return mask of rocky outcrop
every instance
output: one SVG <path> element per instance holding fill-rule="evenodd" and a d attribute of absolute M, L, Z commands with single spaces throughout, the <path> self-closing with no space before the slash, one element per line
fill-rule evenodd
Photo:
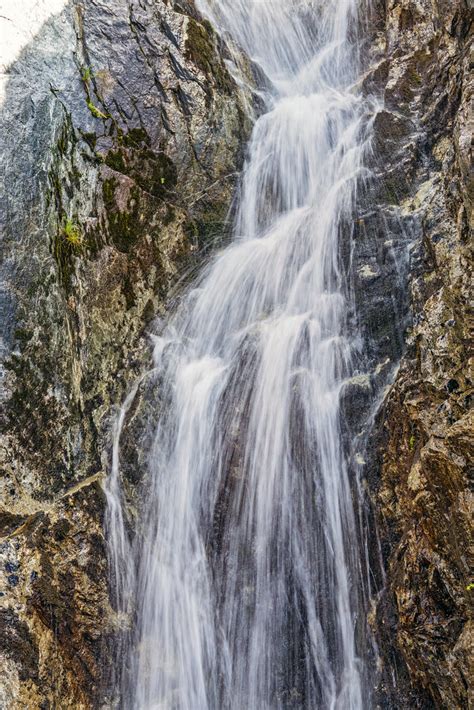
<path fill-rule="evenodd" d="M 226 219 L 248 129 L 243 100 L 228 70 L 227 50 L 190 2 L 128 0 L 73 2 L 48 21 L 8 71 L 1 129 L 5 187 L 0 214 L 4 230 L 0 306 L 5 341 L 2 346 L 3 383 L 0 455 L 2 459 L 0 638 L 2 642 L 0 705 L 10 708 L 99 708 L 106 695 L 112 636 L 119 623 L 110 604 L 104 543 L 102 483 L 107 467 L 113 409 L 148 362 L 146 328 L 153 316 L 165 314 L 171 288 L 195 270 L 208 250 L 228 232 Z M 470 230 L 472 223 L 470 0 L 381 0 L 370 5 L 364 91 L 384 101 L 375 108 L 371 177 L 361 191 L 353 224 L 347 226 L 344 258 L 350 267 L 357 325 L 365 345 L 359 374 L 345 386 L 344 401 L 355 468 L 365 471 L 373 513 L 368 516 L 376 608 L 370 616 L 380 655 L 381 677 L 375 698 L 381 708 L 467 708 L 471 650 L 469 554 L 472 501 L 468 488 L 472 427 L 469 410 L 472 387 L 469 356 Z M 140 468 L 133 434 L 122 446 L 124 469 L 131 483 Z M 374 395 L 381 403 L 374 422 L 370 419 Z"/>
<path fill-rule="evenodd" d="M 379 32 L 371 49 L 378 52 L 372 79 L 384 96 L 384 107 L 375 120 L 375 154 L 385 195 L 385 212 L 395 216 L 408 244 L 409 308 L 411 322 L 405 333 L 405 350 L 396 378 L 385 398 L 371 436 L 372 447 L 379 446 L 379 459 L 371 464 L 369 476 L 385 565 L 385 584 L 378 602 L 374 626 L 386 675 L 380 687 L 380 706 L 394 708 L 467 708 L 472 665 L 473 632 L 469 609 L 473 594 L 471 532 L 473 506 L 468 476 L 472 460 L 472 363 L 469 300 L 472 283 L 472 220 L 473 190 L 471 166 L 472 114 L 472 13 L 466 1 L 434 2 L 427 0 L 390 0 L 377 8 Z"/>
<path fill-rule="evenodd" d="M 60 14 L 50 18 L 8 71 L 1 130 L 6 191 L 2 202 L 3 244 L 1 305 L 5 339 L 2 352 L 4 379 L 1 451 L 3 474 L 0 516 L 1 540 L 2 708 L 99 708 L 107 681 L 107 661 L 114 620 L 108 596 L 103 524 L 104 503 L 101 483 L 107 467 L 110 423 L 114 408 L 149 358 L 145 328 L 153 317 L 163 312 L 171 286 L 199 265 L 204 253 L 226 235 L 228 211 L 248 129 L 242 98 L 224 62 L 225 50 L 209 24 L 199 16 L 191 2 L 156 2 L 92 0 L 88 3 L 70 2 Z"/>

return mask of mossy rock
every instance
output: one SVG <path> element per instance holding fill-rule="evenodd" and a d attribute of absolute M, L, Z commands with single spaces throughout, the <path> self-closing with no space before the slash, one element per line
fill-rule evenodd
<path fill-rule="evenodd" d="M 106 156 L 104 161 L 106 165 L 115 171 L 126 175 L 135 181 L 139 187 L 155 196 L 163 199 L 175 188 L 177 181 L 177 172 L 173 162 L 164 152 L 155 152 L 150 149 L 147 143 L 138 143 L 134 136 L 121 139 L 122 145 L 115 150 L 111 150 Z"/>
<path fill-rule="evenodd" d="M 225 66 L 218 56 L 216 49 L 216 36 L 211 24 L 206 20 L 199 22 L 189 17 L 187 28 L 187 35 L 185 43 L 185 55 L 186 59 L 191 60 L 208 78 L 212 78 L 219 89 L 224 92 L 230 94 L 234 88 L 234 83 Z"/>
<path fill-rule="evenodd" d="M 144 215 L 141 209 L 141 197 L 139 188 L 135 186 L 131 189 L 125 210 L 120 210 L 116 202 L 115 193 L 118 183 L 115 178 L 110 178 L 103 181 L 103 197 L 106 214 L 108 232 L 111 241 L 121 252 L 128 253 L 143 234 L 145 223 Z"/>

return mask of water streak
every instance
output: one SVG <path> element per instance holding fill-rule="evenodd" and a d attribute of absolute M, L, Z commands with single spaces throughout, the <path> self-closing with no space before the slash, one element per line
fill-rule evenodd
<path fill-rule="evenodd" d="M 267 110 L 254 124 L 232 243 L 214 258 L 156 341 L 155 364 L 160 373 L 161 412 L 152 445 L 139 534 L 133 547 L 126 537 L 120 499 L 118 449 L 119 432 L 131 398 L 123 408 L 114 450 L 114 469 L 108 489 L 109 524 L 116 569 L 125 558 L 139 560 L 136 577 L 129 572 L 117 589 L 124 612 L 131 594 L 136 600 L 136 626 L 126 655 L 121 707 L 138 709 L 221 710 L 276 710 L 285 708 L 360 710 L 370 708 L 360 631 L 364 614 L 354 494 L 344 452 L 340 406 L 341 387 L 355 373 L 353 339 L 349 326 L 350 298 L 340 260 L 340 239 L 348 239 L 357 186 L 364 180 L 364 155 L 370 138 L 365 100 L 354 89 L 358 71 L 356 48 L 348 35 L 357 22 L 355 0 L 201 0 L 200 7 L 222 34 L 228 32 L 260 66 L 269 79 Z"/>

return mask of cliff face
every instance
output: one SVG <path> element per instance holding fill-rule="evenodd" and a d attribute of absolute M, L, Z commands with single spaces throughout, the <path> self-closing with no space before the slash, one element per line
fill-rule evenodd
<path fill-rule="evenodd" d="M 152 317 L 161 313 L 171 286 L 196 266 L 216 239 L 226 235 L 226 218 L 248 128 L 242 98 L 223 61 L 224 52 L 216 35 L 190 2 L 156 3 L 122 0 L 112 3 L 95 0 L 69 3 L 61 14 L 51 17 L 7 72 L 1 131 L 6 190 L 2 202 L 3 241 L 1 302 L 5 339 L 2 355 L 4 380 L 1 452 L 3 469 L 0 517 L 2 680 L 0 704 L 7 708 L 98 707 L 107 681 L 100 668 L 107 668 L 108 640 L 114 625 L 108 597 L 103 524 L 104 501 L 101 484 L 107 465 L 112 405 L 119 402 L 149 358 L 145 328 Z"/>
<path fill-rule="evenodd" d="M 396 378 L 379 412 L 372 437 L 374 447 L 378 441 L 379 457 L 373 464 L 370 477 L 386 569 L 385 588 L 378 602 L 375 627 L 384 663 L 395 679 L 392 693 L 387 675 L 383 708 L 464 708 L 468 706 L 468 686 L 472 671 L 472 623 L 469 619 L 471 537 L 472 497 L 468 487 L 468 473 L 472 460 L 472 353 L 470 347 L 469 295 L 472 283 L 472 244 L 469 240 L 472 223 L 473 185 L 470 171 L 472 130 L 472 11 L 464 0 L 437 1 L 425 0 L 389 0 L 378 8 L 379 33 L 374 44 L 379 48 L 376 82 L 384 94 L 385 110 L 376 127 L 376 151 L 384 155 L 379 168 L 402 230 L 409 240 L 408 289 L 411 324 L 405 335 L 405 351 Z"/>
<path fill-rule="evenodd" d="M 226 218 L 249 127 L 243 99 L 227 69 L 225 48 L 189 2 L 128 0 L 73 2 L 49 20 L 8 72 L 1 128 L 5 189 L 0 212 L 4 231 L 0 301 L 5 340 L 1 354 L 4 370 L 0 453 L 3 471 L 0 515 L 2 680 L 0 704 L 9 708 L 100 708 L 107 688 L 107 660 L 116 623 L 109 599 L 103 525 L 104 504 L 101 484 L 109 461 L 111 412 L 148 361 L 146 326 L 156 314 L 163 314 L 173 285 L 197 266 L 214 241 L 227 233 Z M 381 0 L 371 4 L 367 56 L 370 66 L 363 87 L 385 100 L 374 120 L 373 179 L 361 195 L 345 257 L 351 265 L 357 320 L 366 345 L 368 377 L 355 378 L 347 389 L 347 413 L 354 432 L 354 461 L 365 466 L 385 572 L 376 582 L 376 608 L 371 616 L 381 658 L 382 680 L 377 691 L 380 708 L 467 708 L 470 631 L 468 617 L 470 499 L 467 484 L 471 434 L 468 311 L 470 264 L 468 233 L 472 225 L 470 29 L 469 0 Z M 124 442 L 124 468 L 131 484 L 141 465 L 135 447 Z M 375 390 L 382 403 L 372 423 L 368 410 Z M 379 547 L 373 543 L 373 570 L 377 574 Z"/>

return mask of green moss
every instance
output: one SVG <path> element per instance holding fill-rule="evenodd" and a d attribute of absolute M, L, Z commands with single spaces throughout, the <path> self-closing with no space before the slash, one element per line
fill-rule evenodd
<path fill-rule="evenodd" d="M 176 168 L 170 158 L 164 153 L 154 153 L 149 151 L 146 157 L 145 171 L 141 174 L 137 174 L 137 183 L 144 189 L 150 192 L 156 196 L 164 196 L 165 192 L 175 187 L 177 180 Z"/>
<path fill-rule="evenodd" d="M 93 77 L 92 70 L 88 67 L 83 67 L 81 71 L 81 76 L 86 95 L 86 104 L 90 112 L 95 118 L 103 120 L 111 118 L 110 113 L 105 113 L 93 103 L 90 83 Z M 103 103 L 102 98 L 95 89 L 95 94 L 101 104 Z"/>
<path fill-rule="evenodd" d="M 58 281 L 64 288 L 69 289 L 74 268 L 74 257 L 84 255 L 87 244 L 86 235 L 75 219 L 68 215 L 69 207 L 76 193 L 81 190 L 81 172 L 75 162 L 77 138 L 70 117 L 66 115 L 58 138 L 56 147 L 52 149 L 53 157 L 52 164 L 48 175 L 49 187 L 46 198 L 48 207 L 51 211 L 57 225 L 56 232 L 52 239 L 51 249 L 58 266 Z M 95 135 L 90 133 L 92 145 L 94 145 Z"/>
<path fill-rule="evenodd" d="M 91 100 L 87 100 L 86 104 L 89 110 L 94 117 L 100 119 L 105 120 L 111 117 L 109 116 L 111 115 L 103 113 L 100 109 L 93 104 Z"/>
<path fill-rule="evenodd" d="M 215 58 L 214 46 L 211 38 L 213 33 L 211 29 L 207 26 L 198 22 L 192 18 L 189 18 L 187 29 L 187 35 L 185 45 L 186 57 L 191 60 L 206 73 L 212 70 L 212 65 Z"/>
<path fill-rule="evenodd" d="M 122 147 L 108 152 L 105 158 L 105 164 L 112 169 L 126 175 L 135 181 L 141 189 L 157 197 L 164 198 L 168 192 L 175 187 L 177 180 L 177 172 L 173 162 L 164 152 L 156 153 L 150 149 L 147 143 L 141 147 L 129 148 Z"/>
<path fill-rule="evenodd" d="M 81 76 L 82 80 L 86 85 L 91 80 L 92 76 L 92 71 L 90 67 L 86 66 L 83 66 L 81 70 Z"/>
<path fill-rule="evenodd" d="M 225 67 L 219 58 L 215 48 L 215 35 L 211 24 L 206 20 L 200 23 L 192 18 L 189 18 L 187 29 L 187 35 L 185 45 L 185 57 L 195 63 L 208 77 L 212 78 L 220 89 L 229 94 L 233 90 L 234 86 L 233 82 Z"/>
<path fill-rule="evenodd" d="M 115 189 L 118 181 L 114 178 L 107 179 L 103 181 L 103 197 L 106 208 L 110 208 L 114 206 Z"/>
<path fill-rule="evenodd" d="M 20 343 L 23 347 L 30 340 L 32 336 L 32 332 L 26 328 L 17 327 L 14 332 L 14 336 L 16 341 Z"/>
<path fill-rule="evenodd" d="M 84 243 L 82 235 L 79 226 L 72 221 L 72 220 L 68 218 L 65 223 L 62 232 L 64 238 L 75 250 L 82 248 Z"/>
<path fill-rule="evenodd" d="M 136 187 L 131 190 L 126 209 L 121 211 L 116 204 L 115 193 L 117 182 L 114 178 L 104 180 L 103 187 L 103 195 L 104 205 L 106 212 L 108 229 L 111 242 L 121 251 L 126 253 L 130 251 L 133 246 L 143 233 L 143 225 L 140 216 L 140 207 L 141 203 L 139 189 Z"/>
<path fill-rule="evenodd" d="M 82 136 L 85 141 L 94 152 L 96 150 L 95 149 L 97 141 L 97 135 L 93 132 L 85 132 L 81 134 L 83 135 Z"/>
<path fill-rule="evenodd" d="M 419 86 L 423 83 L 422 78 L 419 73 L 415 70 L 411 70 L 413 71 L 410 74 L 410 82 L 416 85 Z"/>
<path fill-rule="evenodd" d="M 64 216 L 60 227 L 57 234 L 53 240 L 52 250 L 58 267 L 59 282 L 68 291 L 71 284 L 71 277 L 74 271 L 74 257 L 84 254 L 86 243 L 84 235 L 78 223 L 69 218 Z"/>
<path fill-rule="evenodd" d="M 69 145 L 69 126 L 67 121 L 65 121 L 61 129 L 59 137 L 57 143 L 57 147 L 59 152 L 61 156 L 65 156 L 67 152 Z"/>
<path fill-rule="evenodd" d="M 120 132 L 119 140 L 124 146 L 133 148 L 140 147 L 144 142 L 146 145 L 150 145 L 150 139 L 147 133 L 144 129 L 136 127 L 131 129 L 125 134 L 122 132 Z"/>
<path fill-rule="evenodd" d="M 122 173 L 127 174 L 127 168 L 125 163 L 124 156 L 122 150 L 118 150 L 114 151 L 109 151 L 105 159 L 105 164 L 112 169 L 118 172 Z"/>

